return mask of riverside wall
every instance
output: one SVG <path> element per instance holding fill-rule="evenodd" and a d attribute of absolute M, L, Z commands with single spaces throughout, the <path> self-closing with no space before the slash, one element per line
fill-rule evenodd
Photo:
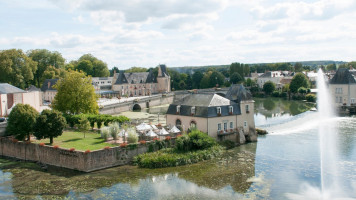
<path fill-rule="evenodd" d="M 49 165 L 71 169 L 85 172 L 89 172 L 106 168 L 129 164 L 135 156 L 148 152 L 149 143 L 143 144 L 137 144 L 134 148 L 129 146 L 125 147 L 116 147 L 88 152 L 78 151 L 71 151 L 68 149 L 60 148 L 56 148 L 46 145 L 42 146 L 38 144 L 15 141 L 7 137 L 0 137 L 0 155 L 2 156 L 15 158 L 27 161 L 31 161 L 38 162 Z"/>

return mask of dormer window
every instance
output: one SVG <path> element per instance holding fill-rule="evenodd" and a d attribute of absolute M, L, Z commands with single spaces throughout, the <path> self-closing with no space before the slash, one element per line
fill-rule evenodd
<path fill-rule="evenodd" d="M 191 115 L 194 115 L 195 113 L 195 107 L 191 107 Z"/>
<path fill-rule="evenodd" d="M 229 114 L 232 114 L 233 112 L 233 106 L 229 106 Z"/>
<path fill-rule="evenodd" d="M 221 107 L 217 107 L 217 114 L 220 115 L 221 115 Z"/>
<path fill-rule="evenodd" d="M 181 106 L 179 105 L 177 105 L 176 109 L 176 113 L 179 114 L 180 112 L 180 110 Z"/>

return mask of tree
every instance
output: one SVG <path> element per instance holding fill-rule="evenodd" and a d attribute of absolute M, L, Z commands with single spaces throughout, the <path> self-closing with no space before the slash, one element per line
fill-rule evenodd
<path fill-rule="evenodd" d="M 71 114 L 90 113 L 97 114 L 98 112 L 97 96 L 95 93 L 94 87 L 92 85 L 92 80 L 90 77 L 86 77 L 84 73 L 75 71 L 69 71 L 65 77 L 58 80 L 58 81 L 54 87 L 58 91 L 52 103 L 53 108 L 62 112 Z"/>
<path fill-rule="evenodd" d="M 41 78 L 41 80 L 44 79 L 42 80 L 49 79 L 53 79 L 57 78 L 55 79 L 63 78 L 65 75 L 67 71 L 66 70 L 61 68 L 59 69 L 56 68 L 52 66 L 49 66 L 44 72 Z"/>
<path fill-rule="evenodd" d="M 266 81 L 268 82 L 264 83 L 263 87 L 263 91 L 268 95 L 272 93 L 275 89 L 275 84 L 271 81 Z"/>
<path fill-rule="evenodd" d="M 59 111 L 44 109 L 41 113 L 37 118 L 36 122 L 34 126 L 34 136 L 38 139 L 50 138 L 50 144 L 53 144 L 53 138 L 57 137 L 62 135 L 63 131 L 66 126 L 66 121 L 64 117 L 63 118 L 62 113 L 58 112 Z"/>
<path fill-rule="evenodd" d="M 204 76 L 202 72 L 198 71 L 196 71 L 192 76 L 192 88 L 195 89 L 199 89 L 200 87 L 200 83 L 203 77 Z"/>
<path fill-rule="evenodd" d="M 114 66 L 110 71 L 109 69 L 110 73 L 111 78 L 114 74 L 114 72 L 119 73 L 119 71 L 118 67 Z"/>
<path fill-rule="evenodd" d="M 37 69 L 37 63 L 30 58 L 25 54 L 24 54 L 22 50 L 12 49 L 7 50 L 0 50 L 0 82 L 8 83 L 15 86 L 23 89 L 29 86 L 34 78 L 34 74 Z"/>
<path fill-rule="evenodd" d="M 297 73 L 293 78 L 291 82 L 289 87 L 291 92 L 293 93 L 297 93 L 299 88 L 302 87 L 309 88 L 309 82 L 306 76 L 302 73 Z"/>
<path fill-rule="evenodd" d="M 242 81 L 243 81 L 243 79 L 240 75 L 239 73 L 235 72 L 230 76 L 230 81 L 232 84 L 236 84 Z"/>
<path fill-rule="evenodd" d="M 295 73 L 296 72 L 302 72 L 303 71 L 303 67 L 302 63 L 298 62 L 296 62 L 294 66 Z"/>
<path fill-rule="evenodd" d="M 27 104 L 17 104 L 12 110 L 9 116 L 8 123 L 6 130 L 7 133 L 11 135 L 15 136 L 16 139 L 23 140 L 27 137 L 28 142 L 30 139 L 30 134 L 33 133 L 34 127 L 38 114 L 38 113 L 34 108 Z"/>
<path fill-rule="evenodd" d="M 78 122 L 80 122 L 77 125 L 78 129 L 82 132 L 84 133 L 84 137 L 85 139 L 85 135 L 88 130 L 90 130 L 91 126 L 90 125 L 89 119 L 88 121 L 87 117 L 81 116 L 81 117 Z"/>
<path fill-rule="evenodd" d="M 77 67 L 74 68 L 80 71 L 81 70 L 87 74 L 87 75 L 91 75 L 93 77 L 106 77 L 110 75 L 110 73 L 108 69 L 107 64 L 90 54 L 85 54 L 79 58 L 78 61 L 72 63 Z"/>
<path fill-rule="evenodd" d="M 226 78 L 222 75 L 223 74 L 217 71 L 216 71 L 212 72 L 212 73 L 209 80 L 209 87 L 216 87 L 216 86 L 218 87 L 223 85 L 224 83 L 224 79 Z"/>
<path fill-rule="evenodd" d="M 209 85 L 210 77 L 212 73 L 212 71 L 210 71 L 205 73 L 204 74 L 204 75 L 202 79 L 201 78 L 200 87 L 201 89 L 208 88 L 209 88 Z"/>
<path fill-rule="evenodd" d="M 251 78 L 247 78 L 246 82 L 246 86 L 251 87 L 252 85 L 252 79 Z"/>
<path fill-rule="evenodd" d="M 327 71 L 333 71 L 334 70 L 335 72 L 336 68 L 336 64 L 334 63 L 332 64 L 328 64 L 326 67 Z"/>
<path fill-rule="evenodd" d="M 37 62 L 37 69 L 34 73 L 34 79 L 33 84 L 37 86 L 37 87 L 41 87 L 42 84 L 45 79 L 43 76 L 45 71 L 51 66 L 57 69 L 63 69 L 65 66 L 65 60 L 59 52 L 55 51 L 52 52 L 46 49 L 36 49 L 34 50 L 28 50 L 27 54 L 32 60 Z"/>

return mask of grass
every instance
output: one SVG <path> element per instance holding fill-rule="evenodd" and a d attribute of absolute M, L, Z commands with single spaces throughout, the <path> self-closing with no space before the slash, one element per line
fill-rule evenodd
<path fill-rule="evenodd" d="M 107 146 L 114 147 L 118 146 L 115 144 L 106 143 L 105 140 L 100 137 L 100 134 L 92 132 L 87 132 L 85 133 L 85 137 L 84 139 L 84 134 L 83 132 L 71 131 L 64 131 L 62 135 L 56 138 L 54 138 L 54 142 L 52 146 L 58 145 L 59 147 L 64 148 L 74 148 L 77 150 L 85 151 L 86 150 L 97 150 L 102 149 Z M 49 146 L 49 139 L 41 139 L 43 140 L 38 140 L 32 141 L 35 143 L 44 143 Z"/>

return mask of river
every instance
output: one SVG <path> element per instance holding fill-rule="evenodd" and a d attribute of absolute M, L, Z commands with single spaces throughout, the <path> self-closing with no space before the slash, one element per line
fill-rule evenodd
<path fill-rule="evenodd" d="M 287 101 L 276 99 L 255 99 L 255 114 L 256 126 L 267 129 L 270 134 L 258 138 L 258 142 L 243 145 L 227 151 L 225 156 L 191 165 L 161 169 L 141 169 L 134 166 L 125 166 L 112 168 L 89 173 L 83 173 L 51 167 L 45 172 L 37 164 L 0 159 L 0 199 L 48 199 L 55 198 L 78 199 L 289 199 L 295 199 L 300 194 L 308 190 L 309 186 L 320 187 L 320 167 L 317 128 L 313 122 L 316 116 L 315 112 L 307 111 L 314 106 L 303 102 Z M 356 128 L 356 117 L 350 116 L 336 118 L 339 124 L 338 151 L 338 162 L 339 174 L 343 181 L 340 186 L 345 193 L 343 197 L 356 198 Z M 152 108 L 149 114 L 153 116 L 158 109 L 160 113 L 164 108 L 160 107 L 156 109 Z"/>

